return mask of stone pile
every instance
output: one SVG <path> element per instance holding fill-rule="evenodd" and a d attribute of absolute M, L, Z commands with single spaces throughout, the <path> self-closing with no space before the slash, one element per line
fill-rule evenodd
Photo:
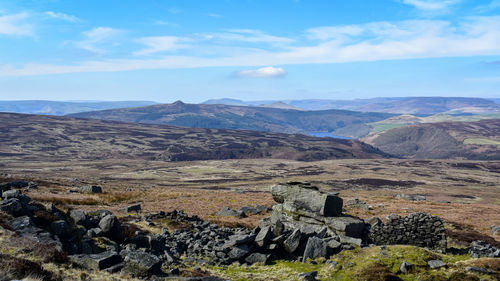
<path fill-rule="evenodd" d="M 381 244 L 409 244 L 444 250 L 446 243 L 443 223 L 439 218 L 420 213 L 412 214 L 406 217 L 391 216 L 385 225 L 377 217 L 365 220 L 343 214 L 343 200 L 335 193 L 324 193 L 309 184 L 292 182 L 274 185 L 271 189 L 272 196 L 278 204 L 274 205 L 270 217 L 264 218 L 255 229 L 220 227 L 205 221 L 196 216 L 189 216 L 182 211 L 162 212 L 140 216 L 130 216 L 120 220 L 106 209 L 89 212 L 78 210 L 65 212 L 50 204 L 44 205 L 32 200 L 18 190 L 3 190 L 0 209 L 14 217 L 9 226 L 21 236 L 46 244 L 50 244 L 60 250 L 68 253 L 73 264 L 91 270 L 105 270 L 111 272 L 120 272 L 139 277 L 177 275 L 183 266 L 227 265 L 237 262 L 246 264 L 265 263 L 273 259 L 301 259 L 304 263 L 308 259 L 325 258 L 344 249 L 350 249 L 356 246 L 366 246 L 372 243 Z M 143 233 L 133 225 L 165 225 L 171 227 L 158 233 Z M 141 205 L 131 205 L 125 210 L 138 212 Z"/>
<path fill-rule="evenodd" d="M 470 256 L 474 258 L 487 257 L 500 258 L 500 249 L 497 248 L 483 241 L 473 241 L 470 246 L 469 251 Z"/>
<path fill-rule="evenodd" d="M 412 213 L 405 217 L 401 217 L 397 215 L 391 215 L 387 217 L 388 221 L 384 224 L 379 220 L 374 222 L 371 226 L 369 233 L 369 239 L 374 243 L 378 245 L 403 244 L 425 247 L 437 250 L 445 251 L 447 246 L 446 239 L 446 234 L 443 222 L 439 217 L 434 216 L 423 213 Z"/>

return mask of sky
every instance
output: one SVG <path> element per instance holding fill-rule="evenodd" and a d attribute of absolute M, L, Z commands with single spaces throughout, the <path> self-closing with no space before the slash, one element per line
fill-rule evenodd
<path fill-rule="evenodd" d="M 182 101 L 195 103 L 214 98 L 233 98 L 245 100 L 339 99 L 412 96 L 456 96 L 500 98 L 500 0 L 215 0 L 1 0 L 0 5 L 0 100 L 146 100 L 160 102 Z"/>

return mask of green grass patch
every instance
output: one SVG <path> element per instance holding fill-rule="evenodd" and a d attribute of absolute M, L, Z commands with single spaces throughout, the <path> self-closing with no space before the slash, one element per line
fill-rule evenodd
<path fill-rule="evenodd" d="M 337 262 L 337 266 L 334 270 L 329 264 L 319 261 L 315 264 L 292 261 L 275 261 L 268 265 L 261 265 L 243 266 L 234 264 L 228 267 L 211 267 L 206 269 L 217 275 L 232 280 L 244 281 L 249 280 L 300 280 L 298 275 L 305 272 L 318 271 L 318 280 L 346 281 L 355 280 L 377 281 L 390 280 L 460 280 L 453 278 L 460 276 L 469 280 L 495 280 L 490 277 L 465 272 L 465 266 L 471 258 L 466 255 L 455 255 L 438 253 L 419 247 L 399 245 L 387 246 L 384 251 L 379 247 L 359 248 L 342 252 L 331 257 L 331 260 Z M 429 268 L 427 262 L 434 259 L 441 260 L 448 265 L 445 269 L 434 270 Z M 414 265 L 412 271 L 408 274 L 401 273 L 399 269 L 403 260 Z"/>
<path fill-rule="evenodd" d="M 467 144 L 478 145 L 491 145 L 500 146 L 500 141 L 493 140 L 489 139 L 479 138 L 468 138 L 464 140 L 463 143 L 467 145 Z"/>

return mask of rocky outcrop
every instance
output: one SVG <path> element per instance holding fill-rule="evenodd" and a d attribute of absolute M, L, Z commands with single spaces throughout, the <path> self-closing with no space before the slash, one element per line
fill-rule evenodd
<path fill-rule="evenodd" d="M 405 217 L 401 217 L 397 215 L 392 215 L 388 216 L 388 220 L 386 224 L 378 223 L 372 225 L 369 234 L 369 239 L 374 243 L 378 245 L 395 244 L 404 244 L 430 248 L 443 251 L 446 250 L 447 243 L 446 240 L 446 234 L 443 222 L 439 217 L 434 216 L 423 213 L 413 213 Z"/>
<path fill-rule="evenodd" d="M 105 270 L 112 273 L 119 272 L 140 278 L 152 276 L 171 276 L 179 273 L 179 267 L 207 265 L 227 265 L 237 262 L 243 264 L 266 263 L 273 259 L 289 259 L 307 261 L 311 259 L 326 258 L 345 249 L 362 246 L 367 246 L 371 243 L 382 244 L 410 244 L 438 249 L 446 248 L 446 238 L 442 221 L 436 217 L 420 213 L 412 214 L 406 217 L 391 216 L 385 225 L 376 217 L 364 221 L 358 218 L 342 214 L 343 200 L 337 194 L 320 192 L 318 188 L 302 183 L 275 184 L 270 190 L 277 204 L 273 207 L 271 216 L 263 219 L 255 229 L 221 227 L 180 211 L 164 212 L 132 216 L 120 220 L 108 210 L 99 210 L 88 212 L 80 210 L 63 211 L 50 204 L 42 205 L 17 190 L 4 191 L 0 209 L 13 217 L 9 222 L 9 227 L 22 237 L 41 243 L 50 245 L 69 254 L 70 260 L 74 265 L 91 270 Z M 166 221 L 181 227 L 171 232 L 164 228 L 161 233 L 146 233 L 132 227 L 135 222 L 152 226 Z M 478 256 L 498 256 L 498 250 L 479 243 L 470 249 Z"/>

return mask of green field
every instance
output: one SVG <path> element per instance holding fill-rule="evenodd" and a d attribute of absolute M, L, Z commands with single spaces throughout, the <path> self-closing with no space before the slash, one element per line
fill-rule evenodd
<path fill-rule="evenodd" d="M 500 141 L 493 140 L 489 139 L 479 138 L 468 138 L 463 141 L 464 144 L 487 145 L 493 145 L 500 146 Z"/>

